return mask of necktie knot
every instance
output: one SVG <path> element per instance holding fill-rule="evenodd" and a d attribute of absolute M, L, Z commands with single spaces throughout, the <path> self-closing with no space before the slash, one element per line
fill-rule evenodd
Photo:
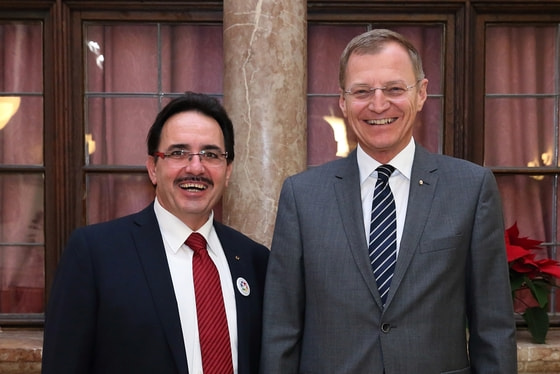
<path fill-rule="evenodd" d="M 193 232 L 187 239 L 185 243 L 196 253 L 198 253 L 201 251 L 206 250 L 206 241 L 204 237 L 199 233 L 195 232 Z"/>
<path fill-rule="evenodd" d="M 382 180 L 383 183 L 387 183 L 391 174 L 392 174 L 395 169 L 392 165 L 386 164 L 379 166 L 376 170 L 378 174 L 378 179 Z"/>

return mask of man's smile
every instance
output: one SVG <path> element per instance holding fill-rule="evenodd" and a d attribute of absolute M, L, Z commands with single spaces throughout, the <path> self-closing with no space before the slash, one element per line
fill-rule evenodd
<path fill-rule="evenodd" d="M 209 179 L 202 177 L 188 177 L 178 181 L 177 184 L 180 188 L 184 190 L 195 191 L 203 191 L 209 188 L 213 183 Z"/>
<path fill-rule="evenodd" d="M 370 125 L 385 125 L 390 124 L 397 120 L 397 117 L 393 117 L 395 118 L 388 118 L 372 120 L 366 120 L 364 121 Z"/>

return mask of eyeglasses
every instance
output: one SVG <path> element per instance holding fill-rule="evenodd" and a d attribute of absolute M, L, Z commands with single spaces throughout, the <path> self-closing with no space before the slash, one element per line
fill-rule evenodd
<path fill-rule="evenodd" d="M 167 153 L 159 152 L 154 152 L 154 157 L 159 157 L 163 159 L 167 159 L 173 162 L 178 163 L 186 161 L 190 162 L 194 156 L 198 156 L 201 163 L 206 166 L 218 166 L 222 164 L 224 160 L 227 160 L 228 154 L 227 152 L 221 153 L 213 151 L 207 150 L 203 150 L 197 153 L 191 153 L 183 149 L 174 150 Z"/>
<path fill-rule="evenodd" d="M 345 90 L 344 93 L 350 95 L 354 99 L 360 101 L 365 101 L 370 99 L 374 95 L 376 90 L 380 90 L 386 98 L 393 99 L 402 97 L 408 91 L 416 86 L 421 80 L 417 80 L 414 84 L 408 86 L 403 83 L 397 83 L 391 84 L 387 86 L 381 87 L 371 87 L 367 85 L 358 85 L 351 87 L 349 90 Z"/>

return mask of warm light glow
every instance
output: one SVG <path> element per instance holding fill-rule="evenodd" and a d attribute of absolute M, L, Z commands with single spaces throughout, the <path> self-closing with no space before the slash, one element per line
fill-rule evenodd
<path fill-rule="evenodd" d="M 338 117 L 334 116 L 324 116 L 323 118 L 331 127 L 334 133 L 334 137 L 337 144 L 337 149 L 336 156 L 343 157 L 347 156 L 349 152 L 349 147 L 347 137 L 346 127 L 343 118 Z"/>
<path fill-rule="evenodd" d="M 548 151 L 546 152 L 541 154 L 541 163 L 537 160 L 533 160 L 528 162 L 527 165 L 529 167 L 552 166 L 552 151 Z M 539 181 L 544 179 L 544 175 L 534 175 L 530 177 L 532 178 Z"/>
<path fill-rule="evenodd" d="M 21 97 L 11 97 L 5 96 L 0 98 L 0 131 L 4 128 L 19 108 L 21 100 Z"/>
<path fill-rule="evenodd" d="M 542 163 L 547 166 L 550 166 L 552 163 L 552 152 L 550 151 L 543 153 L 541 156 Z"/>
<path fill-rule="evenodd" d="M 96 148 L 95 142 L 93 139 L 93 138 L 92 134 L 86 134 L 85 137 L 85 142 L 87 154 L 90 155 L 94 153 Z"/>

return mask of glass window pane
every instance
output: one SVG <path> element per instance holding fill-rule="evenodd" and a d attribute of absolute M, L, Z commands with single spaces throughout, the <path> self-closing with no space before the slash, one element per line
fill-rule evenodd
<path fill-rule="evenodd" d="M 42 68 L 43 54 L 42 43 L 43 45 L 42 24 L 38 22 L 27 22 L 25 23 L 0 23 L 0 92 L 23 93 L 42 93 L 43 89 L 43 72 Z"/>
<path fill-rule="evenodd" d="M 0 88 L 0 164 L 30 164 L 41 165 L 43 161 L 43 108 L 42 91 L 43 87 L 42 68 L 43 55 L 42 46 L 42 24 L 37 22 L 27 23 L 0 23 Z"/>
<path fill-rule="evenodd" d="M 161 54 L 162 58 L 162 92 L 179 93 L 187 91 L 210 93 L 221 93 L 223 88 L 223 29 L 221 25 L 163 25 L 161 30 L 162 40 Z"/>
<path fill-rule="evenodd" d="M 86 24 L 86 76 L 88 92 L 139 93 L 179 93 L 187 90 L 210 93 L 221 93 L 223 81 L 223 33 L 221 25 L 208 25 L 184 24 L 180 25 L 160 24 L 130 24 L 110 25 Z"/>
<path fill-rule="evenodd" d="M 134 98 L 106 98 L 96 97 L 87 99 L 87 109 L 88 117 L 86 127 L 86 165 L 144 165 L 147 157 L 146 135 L 159 110 L 159 99 L 138 97 Z"/>
<path fill-rule="evenodd" d="M 485 147 L 484 164 L 488 166 L 511 166 L 522 167 L 549 166 L 553 165 L 555 146 L 554 142 L 555 100 L 550 98 L 507 97 L 509 98 L 486 98 L 485 103 Z"/>
<path fill-rule="evenodd" d="M 339 59 L 347 43 L 354 37 L 367 30 L 367 25 L 309 25 L 308 30 L 308 90 L 309 94 L 332 94 L 338 96 L 339 90 L 338 78 L 339 76 Z"/>
<path fill-rule="evenodd" d="M 139 92 L 159 92 L 158 79 L 159 66 L 158 53 L 158 26 L 154 24 L 129 24 L 114 25 L 86 24 L 85 30 L 86 58 L 86 91 L 91 92 L 112 92 L 116 93 Z"/>
<path fill-rule="evenodd" d="M 0 313 L 39 313 L 43 311 L 44 273 L 44 202 L 43 175 L 23 174 L 0 174 Z"/>
<path fill-rule="evenodd" d="M 44 240 L 43 221 L 44 223 L 44 199 L 43 174 L 17 174 L 5 173 L 0 175 L 0 243 L 21 243 L 42 244 Z"/>
<path fill-rule="evenodd" d="M 6 122 L 2 123 L 0 118 L 0 164 L 6 164 L 29 165 L 43 165 L 43 97 L 19 96 L 4 97 L 0 96 L 0 112 L 3 108 L 10 111 L 10 113 L 5 114 Z"/>
<path fill-rule="evenodd" d="M 308 97 L 308 140 L 307 138 L 308 146 L 307 152 L 308 166 L 317 166 L 338 157 L 345 157 L 356 145 L 356 138 L 350 127 L 349 128 L 344 120 L 338 102 L 338 96 L 333 97 Z"/>
<path fill-rule="evenodd" d="M 444 105 L 442 97 L 428 97 L 421 112 L 417 115 L 416 122 L 414 126 L 413 136 L 416 141 L 431 152 L 438 153 L 442 153 L 442 143 L 443 105 Z"/>
<path fill-rule="evenodd" d="M 555 93 L 556 78 L 554 63 L 557 59 L 558 52 L 556 36 L 557 26 L 490 26 L 486 29 L 486 93 L 491 94 L 548 94 Z"/>
<path fill-rule="evenodd" d="M 146 207 L 155 198 L 155 191 L 146 172 L 141 174 L 104 174 L 90 173 L 87 177 L 87 196 L 86 200 L 87 208 L 87 223 L 90 224 L 109 220 L 136 212 Z"/>
<path fill-rule="evenodd" d="M 0 165 L 43 165 L 44 120 L 43 95 L 43 28 L 42 22 L 0 23 Z M 40 313 L 44 311 L 44 252 L 44 174 L 38 174 L 10 172 L 0 174 L 0 313 Z"/>
<path fill-rule="evenodd" d="M 554 177 L 550 176 L 536 175 L 497 175 L 496 178 L 501 195 L 504 217 L 506 228 L 512 226 L 516 221 L 520 232 L 520 236 L 529 237 L 536 240 L 541 240 L 545 242 L 552 242 L 551 234 L 557 230 L 551 226 L 553 208 L 552 199 L 554 188 Z"/>
<path fill-rule="evenodd" d="M 394 26 L 388 27 L 392 30 L 400 33 L 410 40 L 416 48 L 422 59 L 425 76 L 429 81 L 428 88 L 428 95 L 443 95 L 443 79 L 445 66 L 443 44 L 444 26 L 440 24 L 428 26 L 424 25 L 419 26 L 407 25 Z"/>
<path fill-rule="evenodd" d="M 44 281 L 45 277 L 44 272 L 44 246 L 2 245 L 0 247 L 0 313 L 42 313 L 44 310 Z"/>
<path fill-rule="evenodd" d="M 525 169 L 533 167 L 547 167 L 552 170 L 559 165 L 558 154 L 559 139 L 558 132 L 558 39 L 558 25 L 551 23 L 547 25 L 489 25 L 486 29 L 485 106 L 484 129 L 484 165 Z M 558 242 L 558 175 L 531 175 L 511 174 L 498 176 L 498 181 L 502 197 L 507 228 L 517 221 L 521 236 L 549 243 Z M 557 245 L 547 245 L 542 255 L 558 259 Z M 557 308 L 560 297 L 551 303 Z"/>

